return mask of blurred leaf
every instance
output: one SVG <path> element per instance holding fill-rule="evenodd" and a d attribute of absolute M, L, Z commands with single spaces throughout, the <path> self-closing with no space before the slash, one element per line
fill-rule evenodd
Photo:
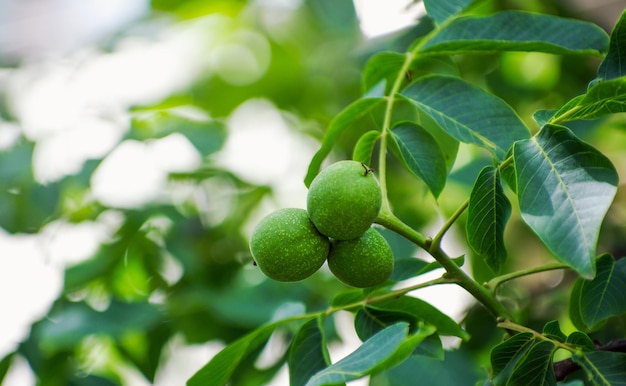
<path fill-rule="evenodd" d="M 348 305 L 362 302 L 366 297 L 362 289 L 354 289 L 352 290 L 347 290 L 340 293 L 333 297 L 331 301 L 331 307 L 344 307 Z"/>
<path fill-rule="evenodd" d="M 410 172 L 424 181 L 434 196 L 438 197 L 445 185 L 447 172 L 444 156 L 435 139 L 424 129 L 420 126 L 410 122 L 404 122 L 398 124 L 391 129 L 391 137 L 396 143 L 399 150 L 401 160 Z"/>
<path fill-rule="evenodd" d="M 290 385 L 299 386 L 306 384 L 309 379 L 316 373 L 320 371 L 329 365 L 324 354 L 325 350 L 323 331 L 319 328 L 319 319 L 311 319 L 302 325 L 294 337 L 290 345 L 288 360 L 290 379 Z"/>
<path fill-rule="evenodd" d="M 457 54 L 471 52 L 498 51 L 536 51 L 563 55 L 576 54 L 600 56 L 608 49 L 609 41 L 606 32 L 596 25 L 592 23 L 548 15 L 518 11 L 505 11 L 486 16 L 463 16 L 456 19 L 441 29 L 435 36 L 420 47 L 420 52 L 443 54 Z"/>
<path fill-rule="evenodd" d="M 517 193 L 521 212 L 524 220 L 556 256 L 560 260 L 571 266 L 583 277 L 592 278 L 595 274 L 594 257 L 599 230 L 604 216 L 614 197 L 618 180 L 616 172 L 610 161 L 594 148 L 578 139 L 565 127 L 545 125 L 536 137 L 516 143 L 513 152 L 517 181 Z"/>
<path fill-rule="evenodd" d="M 172 111 L 164 110 L 143 112 L 134 117 L 132 123 L 132 136 L 137 139 L 143 140 L 155 138 L 162 138 L 174 133 L 179 133 L 185 136 L 203 156 L 211 154 L 219 150 L 225 142 L 226 136 L 226 130 L 223 124 L 217 121 L 211 120 L 201 120 L 188 117 Z"/>
<path fill-rule="evenodd" d="M 305 185 L 308 187 L 319 171 L 323 161 L 331 151 L 335 142 L 342 133 L 358 118 L 362 117 L 378 105 L 384 102 L 384 98 L 367 98 L 358 100 L 347 107 L 334 118 L 329 125 L 322 140 L 321 148 L 315 154 L 310 163 L 307 174 L 305 178 Z"/>
<path fill-rule="evenodd" d="M 548 385 L 552 386 L 556 384 L 556 380 L 553 367 L 552 357 L 556 349 L 554 343 L 547 341 L 541 341 L 534 344 L 527 352 L 517 363 L 507 384 L 513 386 L 518 386 L 535 385 L 539 386 Z"/>
<path fill-rule="evenodd" d="M 292 322 L 303 319 L 300 317 L 292 317 L 269 324 L 256 329 L 227 346 L 210 360 L 209 362 L 194 374 L 187 382 L 187 386 L 221 385 L 226 384 L 241 361 L 249 354 L 266 342 L 277 327 Z"/>
<path fill-rule="evenodd" d="M 38 339 L 40 346 L 46 350 L 53 352 L 75 347 L 86 337 L 93 334 L 104 334 L 118 340 L 126 331 L 139 331 L 146 330 L 157 324 L 162 316 L 161 311 L 154 305 L 147 303 L 124 303 L 114 300 L 105 311 L 100 312 L 95 310 L 83 303 L 61 303 L 50 313 L 48 317 L 40 322 L 32 334 Z"/>
<path fill-rule="evenodd" d="M 620 17 L 611 34 L 608 52 L 599 66 L 597 77 L 595 81 L 604 81 L 619 78 L 626 75 L 626 57 L 623 50 L 624 45 L 626 42 L 626 12 L 623 12 Z"/>
<path fill-rule="evenodd" d="M 595 345 L 591 339 L 588 335 L 582 332 L 578 331 L 573 331 L 567 338 L 566 343 L 579 347 L 587 351 L 591 351 L 595 349 Z"/>
<path fill-rule="evenodd" d="M 409 328 L 410 328 L 416 325 L 416 319 L 405 313 L 400 313 L 385 311 L 380 311 L 367 307 L 363 307 L 355 313 L 354 324 L 355 332 L 361 341 L 365 341 L 385 328 L 396 323 L 401 322 L 409 323 Z"/>
<path fill-rule="evenodd" d="M 468 211 L 468 219 L 466 225 L 467 238 L 470 245 L 474 250 L 483 257 L 488 265 L 495 273 L 499 272 L 502 265 L 506 260 L 507 254 L 504 243 L 504 235 L 505 227 L 511 213 L 511 205 L 505 194 L 501 184 L 499 171 L 495 167 L 489 166 L 482 169 L 475 183 L 470 196 Z"/>
<path fill-rule="evenodd" d="M 14 357 L 15 353 L 10 353 L 0 360 L 0 385 L 3 384 L 3 381 L 11 366 L 13 362 Z"/>
<path fill-rule="evenodd" d="M 626 296 L 624 296 L 624 288 L 626 288 L 626 257 L 615 261 L 611 255 L 607 254 L 602 254 L 596 261 L 596 275 L 594 279 L 590 280 L 586 280 L 578 277 L 577 282 L 572 291 L 577 290 L 577 295 L 571 297 L 571 301 L 570 310 L 575 310 L 580 317 L 583 326 L 575 325 L 580 329 L 588 331 L 593 330 L 596 326 L 612 316 L 617 316 L 626 313 Z M 578 318 L 574 318 L 578 322 Z"/>
<path fill-rule="evenodd" d="M 543 127 L 546 123 L 548 123 L 558 110 L 537 110 L 533 115 L 533 120 L 537 123 L 539 127 Z"/>
<path fill-rule="evenodd" d="M 417 258 L 409 257 L 411 258 L 396 258 L 394 262 L 394 269 L 390 279 L 394 281 L 400 281 L 409 279 L 421 274 L 423 269 L 429 265 L 430 263 Z M 439 264 L 438 268 L 442 267 Z"/>
<path fill-rule="evenodd" d="M 380 52 L 370 58 L 367 63 L 363 71 L 362 79 L 363 87 L 363 91 L 367 92 L 371 90 L 377 85 L 384 80 L 384 86 L 383 91 L 389 90 L 398 75 L 399 71 L 403 65 L 406 59 L 406 54 L 394 52 Z"/>
<path fill-rule="evenodd" d="M 414 334 L 408 334 L 408 323 L 397 323 L 386 328 L 370 338 L 362 345 L 346 357 L 314 375 L 306 385 L 311 386 L 317 386 L 342 383 L 364 377 L 392 367 L 405 360 L 420 342 L 434 332 L 433 328 L 425 327 L 421 328 Z"/>
<path fill-rule="evenodd" d="M 500 99 L 457 78 L 435 75 L 421 78 L 401 93 L 418 108 L 435 120 L 446 132 L 461 142 L 474 144 L 485 148 L 492 152 L 498 159 L 503 160 L 507 151 L 515 141 L 528 138 L 529 134 L 528 130 L 512 108 Z M 491 123 L 486 126 L 485 122 Z"/>
<path fill-rule="evenodd" d="M 582 356 L 574 354 L 571 358 L 582 367 L 587 376 L 587 384 L 595 386 L 619 386 L 626 385 L 626 353 L 602 351 L 595 351 L 586 353 Z"/>
<path fill-rule="evenodd" d="M 543 329 L 542 334 L 548 338 L 562 343 L 566 341 L 567 338 L 560 328 L 558 321 L 554 320 L 545 324 Z"/>
<path fill-rule="evenodd" d="M 626 111 L 626 78 L 621 78 L 597 83 L 587 91 L 587 93 L 576 97 L 568 102 L 555 113 L 549 120 L 549 122 L 565 122 L 577 120 L 584 120 L 595 119 L 603 116 Z"/>
<path fill-rule="evenodd" d="M 445 357 L 445 353 L 440 336 L 437 334 L 433 334 L 424 339 L 416 348 L 412 354 L 426 357 L 434 359 L 443 360 Z"/>
<path fill-rule="evenodd" d="M 456 336 L 466 340 L 470 337 L 455 321 L 432 305 L 418 298 L 404 295 L 398 298 L 392 299 L 370 304 L 369 307 L 374 310 L 401 313 L 411 316 L 417 320 L 421 320 L 435 327 L 440 335 Z"/>
<path fill-rule="evenodd" d="M 424 5 L 429 16 L 433 18 L 437 24 L 441 24 L 448 19 L 460 13 L 467 8 L 467 7 L 476 0 L 449 0 L 445 1 L 437 0 L 424 0 Z"/>
<path fill-rule="evenodd" d="M 360 162 L 366 165 L 371 165 L 371 159 L 374 148 L 376 142 L 380 137 L 381 132 L 373 130 L 362 135 L 357 142 L 354 148 L 353 153 L 352 159 Z"/>

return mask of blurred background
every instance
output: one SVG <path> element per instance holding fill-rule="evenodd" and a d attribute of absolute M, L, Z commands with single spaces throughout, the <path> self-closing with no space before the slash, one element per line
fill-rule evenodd
<path fill-rule="evenodd" d="M 385 50 L 404 51 L 413 40 L 432 28 L 419 1 L 341 0 L 0 0 L 0 379 L 3 385 L 180 385 L 229 342 L 273 318 L 325 307 L 332 295 L 345 288 L 324 269 L 301 284 L 269 282 L 253 265 L 246 240 L 260 217 L 280 207 L 305 207 L 306 189 L 302 181 L 308 165 L 331 118 L 362 94 L 361 71 L 372 54 Z M 599 61 L 530 53 L 505 53 L 454 58 L 462 77 L 506 99 L 532 128 L 531 114 L 539 108 L 555 108 L 584 91 Z M 466 198 L 485 155 L 463 146 L 446 189 L 437 204 L 421 183 L 391 162 L 389 191 L 394 209 L 405 221 L 427 233 Z M 541 0 L 484 1 L 477 13 L 514 8 L 593 21 L 609 32 L 626 5 L 626 1 Z M 238 374 L 237 384 L 285 384 L 285 369 L 280 359 L 285 349 L 285 337 L 274 336 L 249 370 Z M 593 140 L 624 172 L 625 121 L 615 116 L 592 127 L 574 127 L 586 139 Z M 533 265 L 548 255 L 518 220 L 513 218 L 507 243 L 512 255 L 532 256 L 524 264 Z M 470 301 L 462 290 L 440 288 L 419 293 L 457 320 L 466 316 Z M 377 127 L 376 117 L 367 117 L 339 141 L 331 160 L 349 158 L 357 135 Z M 340 326 L 352 323 L 349 315 L 337 314 L 337 341 L 331 348 L 334 359 L 345 355 L 359 341 Z M 566 280 L 557 272 L 538 279 L 527 294 L 513 288 L 510 295 L 523 307 L 538 292 Z M 623 234 L 623 207 L 618 204 L 603 244 L 610 251 Z M 419 253 L 400 239 L 386 233 L 398 257 Z M 488 270 L 477 263 L 471 266 L 478 277 L 488 278 Z M 466 254 L 450 240 L 450 253 Z M 538 312 L 556 312 L 549 301 Z"/>

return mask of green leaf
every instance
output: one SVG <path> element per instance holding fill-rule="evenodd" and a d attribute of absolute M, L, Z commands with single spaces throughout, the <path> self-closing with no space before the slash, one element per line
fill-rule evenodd
<path fill-rule="evenodd" d="M 582 332 L 578 331 L 573 331 L 567 338 L 566 343 L 576 346 L 582 349 L 587 351 L 591 351 L 595 349 L 595 345 L 591 339 L 588 335 Z"/>
<path fill-rule="evenodd" d="M 295 386 L 303 385 L 316 373 L 320 371 L 330 364 L 326 362 L 324 340 L 323 334 L 318 323 L 318 319 L 312 319 L 302 325 L 294 337 L 290 345 L 288 357 L 288 362 L 290 378 L 290 385 Z"/>
<path fill-rule="evenodd" d="M 621 386 L 626 385 L 626 354 L 618 352 L 598 351 L 594 351 L 581 355 L 573 355 L 572 359 L 579 364 L 587 376 L 588 382 L 585 384 L 596 386 Z"/>
<path fill-rule="evenodd" d="M 536 386 L 551 385 L 556 385 L 556 380 L 554 372 L 552 358 L 557 347 L 551 342 L 547 341 L 541 341 L 534 344 L 517 363 L 507 384 L 513 386 L 524 386 L 531 385 Z"/>
<path fill-rule="evenodd" d="M 562 331 L 559 325 L 559 321 L 554 320 L 547 323 L 544 327 L 542 332 L 544 336 L 551 339 L 562 343 L 566 341 L 567 337 Z"/>
<path fill-rule="evenodd" d="M 577 296 L 571 297 L 571 301 L 576 303 L 573 308 L 579 312 L 585 330 L 594 330 L 596 326 L 613 316 L 617 316 L 626 313 L 626 293 L 623 292 L 626 287 L 626 257 L 615 261 L 613 257 L 609 254 L 605 254 L 596 259 L 596 275 L 593 280 L 577 279 Z"/>
<path fill-rule="evenodd" d="M 347 107 L 334 118 L 330 123 L 326 131 L 320 148 L 313 157 L 309 165 L 308 171 L 304 181 L 306 186 L 308 187 L 319 171 L 323 161 L 331 151 L 335 142 L 342 133 L 357 119 L 363 116 L 372 110 L 376 106 L 384 102 L 384 98 L 364 98 L 356 101 Z"/>
<path fill-rule="evenodd" d="M 415 333 L 408 335 L 408 323 L 397 323 L 386 328 L 370 338 L 362 345 L 346 357 L 314 375 L 305 386 L 315 386 L 341 384 L 353 380 L 391 368 L 406 359 L 419 343 L 434 332 L 434 327 L 423 327 Z"/>
<path fill-rule="evenodd" d="M 612 32 L 610 38 L 609 49 L 607 54 L 601 63 L 598 70 L 596 81 L 601 80 L 608 80 L 622 77 L 626 75 L 626 58 L 623 47 L 626 42 L 626 12 L 623 12 Z"/>
<path fill-rule="evenodd" d="M 425 182 L 434 196 L 438 197 L 445 185 L 447 172 L 445 158 L 437 142 L 430 133 L 420 126 L 410 122 L 402 122 L 391 129 L 391 136 L 399 149 L 401 160 L 410 172 Z"/>
<path fill-rule="evenodd" d="M 441 24 L 449 18 L 458 14 L 465 10 L 474 0 L 449 0 L 445 1 L 437 0 L 424 0 L 424 5 L 429 16 L 434 19 L 437 24 Z"/>
<path fill-rule="evenodd" d="M 411 316 L 404 313 L 391 312 L 387 311 L 380 311 L 367 307 L 363 307 L 356 312 L 354 322 L 355 331 L 361 341 L 365 341 L 383 329 L 398 322 L 406 322 L 411 327 L 416 324 L 416 320 Z"/>
<path fill-rule="evenodd" d="M 362 289 L 354 289 L 352 290 L 348 290 L 340 293 L 335 296 L 331 301 L 331 307 L 344 307 L 348 305 L 362 302 L 366 297 Z"/>
<path fill-rule="evenodd" d="M 495 273 L 499 272 L 502 265 L 507 258 L 507 254 L 504 243 L 504 230 L 511 213 L 511 205 L 505 194 L 502 186 L 498 169 L 490 165 L 482 169 L 475 183 L 470 196 L 466 229 L 468 242 L 473 249 L 484 258 L 487 264 Z"/>
<path fill-rule="evenodd" d="M 513 336 L 501 343 L 495 346 L 491 351 L 491 363 L 494 375 L 498 375 L 503 372 L 508 366 L 511 371 L 512 369 L 510 364 L 514 364 L 534 343 L 533 333 L 526 332 L 528 333 L 520 333 Z"/>
<path fill-rule="evenodd" d="M 374 148 L 376 142 L 380 137 L 380 131 L 372 130 L 362 135 L 357 142 L 353 151 L 352 159 L 360 162 L 366 165 L 371 165 L 371 159 Z"/>
<path fill-rule="evenodd" d="M 277 327 L 284 324 L 299 320 L 302 318 L 297 316 L 290 318 L 284 319 L 258 328 L 230 344 L 216 355 L 204 366 L 193 375 L 187 382 L 187 386 L 221 385 L 226 384 L 239 364 L 246 356 L 266 342 Z"/>
<path fill-rule="evenodd" d="M 521 212 L 524 220 L 556 256 L 560 260 L 569 265 L 585 278 L 592 278 L 595 274 L 594 258 L 600 225 L 615 195 L 618 179 L 615 169 L 609 160 L 590 145 L 581 141 L 567 128 L 553 125 L 545 125 L 536 137 L 516 143 L 512 153 L 515 164 L 517 192 Z"/>
<path fill-rule="evenodd" d="M 577 120 L 586 120 L 595 119 L 603 116 L 622 112 L 626 112 L 626 78 L 620 78 L 597 83 L 588 90 L 586 94 L 581 95 L 574 98 L 568 102 L 562 107 L 550 118 L 549 122 L 565 122 Z"/>
<path fill-rule="evenodd" d="M 443 335 L 456 336 L 466 340 L 469 336 L 455 321 L 432 305 L 418 298 L 410 296 L 401 296 L 401 297 L 370 304 L 369 308 L 380 311 L 403 313 L 411 316 L 417 320 L 421 320 L 430 325 L 434 326 L 439 334 Z"/>
<path fill-rule="evenodd" d="M 364 93 L 369 92 L 382 82 L 384 82 L 383 92 L 389 89 L 397 77 L 400 70 L 406 59 L 406 54 L 394 52 L 380 52 L 369 59 L 363 71 L 362 80 Z"/>
<path fill-rule="evenodd" d="M 401 93 L 419 109 L 430 116 L 443 129 L 453 137 L 462 142 L 478 145 L 491 151 L 498 159 L 503 160 L 507 151 L 514 142 L 530 136 L 528 130 L 512 108 L 500 99 L 488 93 L 457 78 L 446 76 L 434 75 L 421 78 Z"/>
<path fill-rule="evenodd" d="M 212 120 L 200 120 L 191 118 L 172 111 L 164 110 L 153 111 L 136 113 L 136 116 L 132 119 L 131 132 L 131 137 L 136 139 L 143 140 L 154 138 L 161 138 L 174 133 L 179 133 L 184 135 L 197 149 L 203 155 L 209 155 L 219 150 L 225 142 L 226 136 L 226 128 L 221 122 Z"/>
<path fill-rule="evenodd" d="M 533 51 L 564 55 L 576 54 L 600 56 L 607 51 L 609 43 L 608 36 L 605 31 L 593 23 L 541 14 L 518 11 L 504 11 L 486 16 L 466 16 L 460 17 L 441 29 L 438 34 L 428 41 L 421 47 L 420 51 L 426 53 L 449 54 L 457 54 L 480 51 Z"/>

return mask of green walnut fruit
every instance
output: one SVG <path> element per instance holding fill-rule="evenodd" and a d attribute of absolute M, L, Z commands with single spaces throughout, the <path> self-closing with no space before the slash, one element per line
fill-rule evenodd
<path fill-rule="evenodd" d="M 330 242 L 327 237 L 319 233 L 309 218 L 306 210 L 295 208 L 285 208 L 274 212 L 262 219 L 253 231 L 250 242 L 250 249 L 256 263 L 263 273 L 270 278 L 278 281 L 287 282 L 300 281 L 312 275 L 324 264 L 329 252 Z"/>
<path fill-rule="evenodd" d="M 337 162 L 323 169 L 315 178 L 310 185 L 307 198 L 307 208 L 309 215 L 319 232 L 333 239 L 344 240 L 354 239 L 362 235 L 376 219 L 381 209 L 382 196 L 380 187 L 372 172 L 368 167 L 357 161 L 346 160 Z"/>
<path fill-rule="evenodd" d="M 371 287 L 383 283 L 389 278 L 392 273 L 394 265 L 394 260 L 391 248 L 383 236 L 373 228 L 369 228 L 363 235 L 358 238 L 350 240 L 333 240 L 328 258 L 328 265 L 331 272 L 341 281 L 351 286 L 361 288 Z"/>

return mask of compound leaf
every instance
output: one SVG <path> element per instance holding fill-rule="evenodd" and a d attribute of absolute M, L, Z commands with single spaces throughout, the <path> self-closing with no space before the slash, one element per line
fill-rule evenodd
<path fill-rule="evenodd" d="M 402 95 L 422 111 L 428 115 L 444 130 L 459 141 L 477 145 L 485 148 L 492 152 L 498 159 L 503 160 L 507 151 L 515 141 L 528 138 L 529 131 L 512 108 L 500 99 L 458 78 L 439 75 L 423 76 L 402 92 Z"/>
<path fill-rule="evenodd" d="M 623 292 L 626 287 L 626 259 L 620 259 L 616 261 L 610 254 L 605 254 L 596 259 L 596 275 L 593 280 L 577 279 L 577 282 L 573 288 L 577 291 L 576 296 L 571 296 L 571 301 L 576 303 L 570 305 L 570 311 L 575 310 L 581 320 L 575 320 L 583 324 L 577 328 L 586 330 L 590 330 L 610 317 L 620 315 L 626 313 L 626 294 Z"/>
<path fill-rule="evenodd" d="M 487 264 L 494 272 L 498 273 L 507 256 L 504 244 L 504 230 L 511 213 L 511 205 L 505 194 L 502 186 L 498 169 L 490 165 L 481 170 L 472 190 L 470 197 L 466 227 L 467 238 L 470 245 L 477 253 L 484 257 Z"/>
<path fill-rule="evenodd" d="M 609 38 L 605 31 L 593 23 L 541 14 L 518 11 L 504 11 L 486 16 L 462 16 L 453 21 L 422 46 L 420 50 L 425 53 L 451 53 L 458 54 L 466 52 L 487 51 L 531 51 L 558 54 L 578 54 L 600 56 L 607 51 L 609 44 Z"/>
<path fill-rule="evenodd" d="M 420 126 L 410 122 L 404 122 L 397 125 L 392 129 L 391 134 L 393 139 L 396 143 L 399 150 L 401 160 L 410 172 L 424 181 L 434 196 L 438 197 L 445 185 L 447 172 L 446 162 L 443 154 L 437 142 L 430 133 Z"/>
<path fill-rule="evenodd" d="M 569 265 L 585 278 L 592 278 L 595 274 L 594 258 L 600 225 L 614 197 L 618 180 L 617 174 L 611 162 L 603 155 L 588 144 L 581 141 L 567 128 L 553 125 L 545 125 L 537 136 L 531 139 L 517 142 L 513 149 L 518 200 L 523 219 L 533 230 L 558 259 Z"/>

